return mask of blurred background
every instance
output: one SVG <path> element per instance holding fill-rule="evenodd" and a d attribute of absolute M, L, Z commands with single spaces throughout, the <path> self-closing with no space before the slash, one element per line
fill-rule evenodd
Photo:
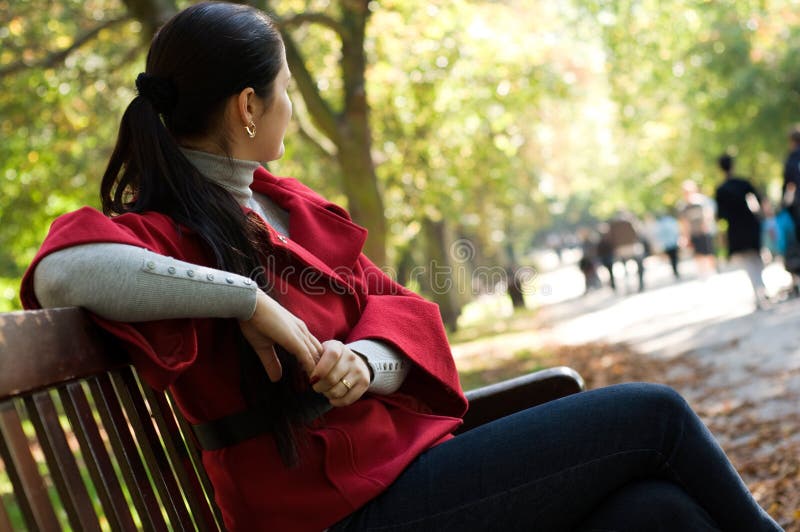
<path fill-rule="evenodd" d="M 690 178 L 709 196 L 720 179 L 715 166 L 716 155 L 726 150 L 737 156 L 739 170 L 767 195 L 779 199 L 787 129 L 800 118 L 800 71 L 795 64 L 800 50 L 800 3 L 796 0 L 567 0 L 438 0 L 251 1 L 280 20 L 294 77 L 292 94 L 296 114 L 286 140 L 286 156 L 269 168 L 277 174 L 295 176 L 351 210 L 356 221 L 370 229 L 367 254 L 405 284 L 438 301 L 447 325 L 454 330 L 466 304 L 498 285 L 494 270 L 479 276 L 481 268 L 534 272 L 543 269 L 541 249 L 578 249 L 580 229 L 624 209 L 642 218 L 680 201 L 680 183 Z M 146 49 L 156 27 L 188 2 L 165 0 L 0 0 L 0 310 L 18 309 L 18 282 L 55 216 L 87 204 L 97 206 L 99 180 L 115 140 L 119 117 L 133 96 L 135 75 L 143 69 Z M 457 290 L 442 289 L 446 276 Z"/>

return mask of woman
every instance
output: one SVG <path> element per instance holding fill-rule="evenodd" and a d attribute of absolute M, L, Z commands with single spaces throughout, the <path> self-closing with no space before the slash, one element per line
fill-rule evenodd
<path fill-rule="evenodd" d="M 454 437 L 466 404 L 436 307 L 391 281 L 361 253 L 366 233 L 343 212 L 296 181 L 271 175 L 258 164 L 279 158 L 291 108 L 286 92 L 289 76 L 280 35 L 264 14 L 239 4 L 202 3 L 178 13 L 154 38 L 136 96 L 123 116 L 118 141 L 100 187 L 105 215 L 87 207 L 59 218 L 23 280 L 22 297 L 26 307 L 80 305 L 92 311 L 98 323 L 122 340 L 143 378 L 153 387 L 170 389 L 204 447 L 203 459 L 229 530 L 484 530 L 657 529 L 661 520 L 681 530 L 779 530 L 778 526 L 759 508 L 707 430 L 676 393 L 656 385 L 625 385 L 586 393 L 535 408 Z"/>

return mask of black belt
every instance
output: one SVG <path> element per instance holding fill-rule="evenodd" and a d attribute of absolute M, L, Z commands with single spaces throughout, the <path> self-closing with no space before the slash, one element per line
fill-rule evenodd
<path fill-rule="evenodd" d="M 201 448 L 208 451 L 217 450 L 237 444 L 260 435 L 273 432 L 273 426 L 265 417 L 263 411 L 255 409 L 241 411 L 209 422 L 191 425 L 197 441 Z M 312 421 L 332 408 L 326 397 L 315 392 L 308 392 L 302 395 L 303 410 L 306 415 L 304 421 Z"/>

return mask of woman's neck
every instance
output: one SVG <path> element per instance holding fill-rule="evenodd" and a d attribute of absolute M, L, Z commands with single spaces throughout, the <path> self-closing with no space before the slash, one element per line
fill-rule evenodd
<path fill-rule="evenodd" d="M 253 180 L 253 173 L 260 166 L 259 162 L 236 159 L 201 151 L 185 148 L 180 149 L 193 165 L 206 177 L 216 182 L 228 190 L 240 204 L 247 205 L 252 195 L 250 185 Z"/>

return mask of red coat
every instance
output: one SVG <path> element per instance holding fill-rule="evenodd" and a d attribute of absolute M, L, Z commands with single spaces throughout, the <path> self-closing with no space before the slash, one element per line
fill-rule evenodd
<path fill-rule="evenodd" d="M 269 240 L 275 251 L 268 257 L 279 276 L 273 291 L 283 305 L 306 322 L 318 340 L 336 339 L 346 342 L 369 338 L 391 343 L 415 363 L 400 392 L 389 396 L 366 395 L 350 406 L 331 410 L 312 432 L 311 443 L 301 454 L 302 464 L 292 469 L 285 467 L 278 457 L 272 436 L 266 434 L 218 451 L 204 452 L 203 458 L 228 530 L 322 530 L 355 510 L 386 488 L 418 454 L 447 438 L 460 423 L 466 404 L 436 305 L 422 299 L 389 279 L 361 253 L 367 231 L 353 222 L 342 208 L 330 203 L 294 179 L 276 177 L 259 168 L 251 188 L 266 195 L 290 213 L 290 240 L 269 229 Z M 196 423 L 213 420 L 243 409 L 235 340 L 239 325 L 232 319 L 177 319 L 128 324 L 95 318 L 99 324 L 122 340 L 142 378 L 157 390 L 169 387 L 187 420 Z M 139 246 L 177 259 L 209 266 L 214 264 L 202 240 L 184 227 L 179 233 L 170 218 L 158 213 L 126 214 L 111 219 L 88 206 L 55 220 L 43 245 L 23 279 L 21 297 L 25 308 L 39 308 L 32 288 L 32 271 L 40 259 L 48 254 L 70 246 L 98 242 L 112 242 Z"/>

